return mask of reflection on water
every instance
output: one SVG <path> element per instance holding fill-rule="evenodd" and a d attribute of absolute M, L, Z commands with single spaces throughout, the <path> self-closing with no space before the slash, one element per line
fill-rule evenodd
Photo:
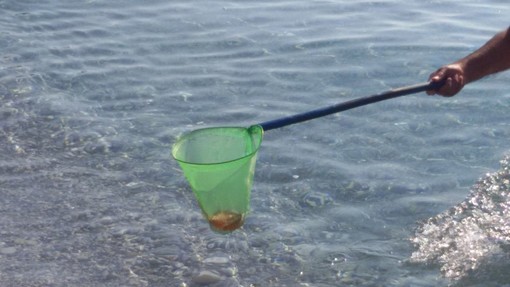
<path fill-rule="evenodd" d="M 200 127 L 219 126 L 244 126 L 422 81 L 435 67 L 471 51 L 508 22 L 509 9 L 507 0 L 467 1 L 298 1 L 133 1 L 121 5 L 116 1 L 0 0 L 0 243 L 0 286 L 191 286 L 210 283 L 214 286 L 448 286 L 438 268 L 406 263 L 414 250 L 409 241 L 417 222 L 441 213 L 464 198 L 478 176 L 495 169 L 502 154 L 508 150 L 509 127 L 508 74 L 498 75 L 471 86 L 456 98 L 446 99 L 414 95 L 372 105 L 317 120 L 268 132 L 260 149 L 250 207 L 242 227 L 226 235 L 212 232 L 177 164 L 171 159 L 170 148 L 180 134 Z M 439 264 L 449 278 L 461 278 L 466 285 L 486 279 L 488 283 L 510 282 L 492 263 L 505 260 L 506 229 L 492 221 L 505 219 L 502 184 L 499 191 L 474 192 L 473 200 L 458 208 L 459 216 L 446 213 L 422 227 L 438 229 L 416 235 L 419 245 L 413 259 Z M 472 239 L 436 239 L 450 223 L 450 233 Z M 442 241 L 459 245 L 436 251 Z"/>

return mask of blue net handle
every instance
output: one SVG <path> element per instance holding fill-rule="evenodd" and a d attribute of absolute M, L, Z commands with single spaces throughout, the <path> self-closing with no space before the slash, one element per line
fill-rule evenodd
<path fill-rule="evenodd" d="M 377 102 L 402 96 L 430 90 L 437 90 L 442 86 L 444 82 L 428 82 L 394 89 L 378 94 L 360 98 L 322 108 L 277 119 L 257 124 L 260 126 L 266 131 L 313 119 L 355 108 Z"/>

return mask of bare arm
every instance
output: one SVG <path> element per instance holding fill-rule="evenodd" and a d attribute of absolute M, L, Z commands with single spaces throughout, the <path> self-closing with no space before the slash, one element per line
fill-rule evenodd
<path fill-rule="evenodd" d="M 498 33 L 480 48 L 471 54 L 451 64 L 442 67 L 432 74 L 428 80 L 438 82 L 445 79 L 446 81 L 443 87 L 437 91 L 428 91 L 428 94 L 439 94 L 445 96 L 452 96 L 456 94 L 467 84 L 489 75 L 506 70 L 510 68 L 510 28 Z"/>

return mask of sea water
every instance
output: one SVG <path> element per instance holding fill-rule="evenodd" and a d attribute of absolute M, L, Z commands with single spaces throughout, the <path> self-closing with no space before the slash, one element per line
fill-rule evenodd
<path fill-rule="evenodd" d="M 250 209 L 242 228 L 226 235 L 212 232 L 176 162 L 171 159 L 170 147 L 181 134 L 201 127 L 250 125 L 406 85 L 424 82 L 435 69 L 473 51 L 497 32 L 508 26 L 509 4 L 503 0 L 429 1 L 343 1 L 178 1 L 60 1 L 0 0 L 0 195 L 0 286 L 190 286 L 206 284 L 213 286 L 448 286 L 498 286 L 510 283 L 509 277 L 494 266 L 508 256 L 505 215 L 506 183 L 504 157 L 510 144 L 508 72 L 475 82 L 454 98 L 429 97 L 422 93 L 386 101 L 312 121 L 267 132 L 259 152 Z M 440 249 L 444 243 L 458 243 L 458 248 Z"/>

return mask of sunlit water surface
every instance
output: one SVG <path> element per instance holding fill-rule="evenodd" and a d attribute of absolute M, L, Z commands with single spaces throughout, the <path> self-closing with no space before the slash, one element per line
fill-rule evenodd
<path fill-rule="evenodd" d="M 176 162 L 171 159 L 170 147 L 183 132 L 210 126 L 244 126 L 426 80 L 433 70 L 474 50 L 499 30 L 507 27 L 510 10 L 506 1 L 389 0 L 371 1 L 127 1 L 42 1 L 0 0 L 0 286 L 192 286 L 206 284 L 213 286 L 445 286 L 449 284 L 495 286 L 510 284 L 509 276 L 494 264 L 508 257 L 507 182 L 504 163 L 499 167 L 509 144 L 510 75 L 503 73 L 475 83 L 453 98 L 430 97 L 420 94 L 387 101 L 301 124 L 267 132 L 258 158 L 250 212 L 242 229 L 225 236 L 212 232 L 207 224 Z M 453 235 L 465 238 L 457 246 L 441 249 L 442 244 L 454 244 Z M 501 175 L 485 178 L 486 185 L 473 185 L 488 172 Z M 494 204 L 483 195 L 495 191 L 499 197 Z"/>

